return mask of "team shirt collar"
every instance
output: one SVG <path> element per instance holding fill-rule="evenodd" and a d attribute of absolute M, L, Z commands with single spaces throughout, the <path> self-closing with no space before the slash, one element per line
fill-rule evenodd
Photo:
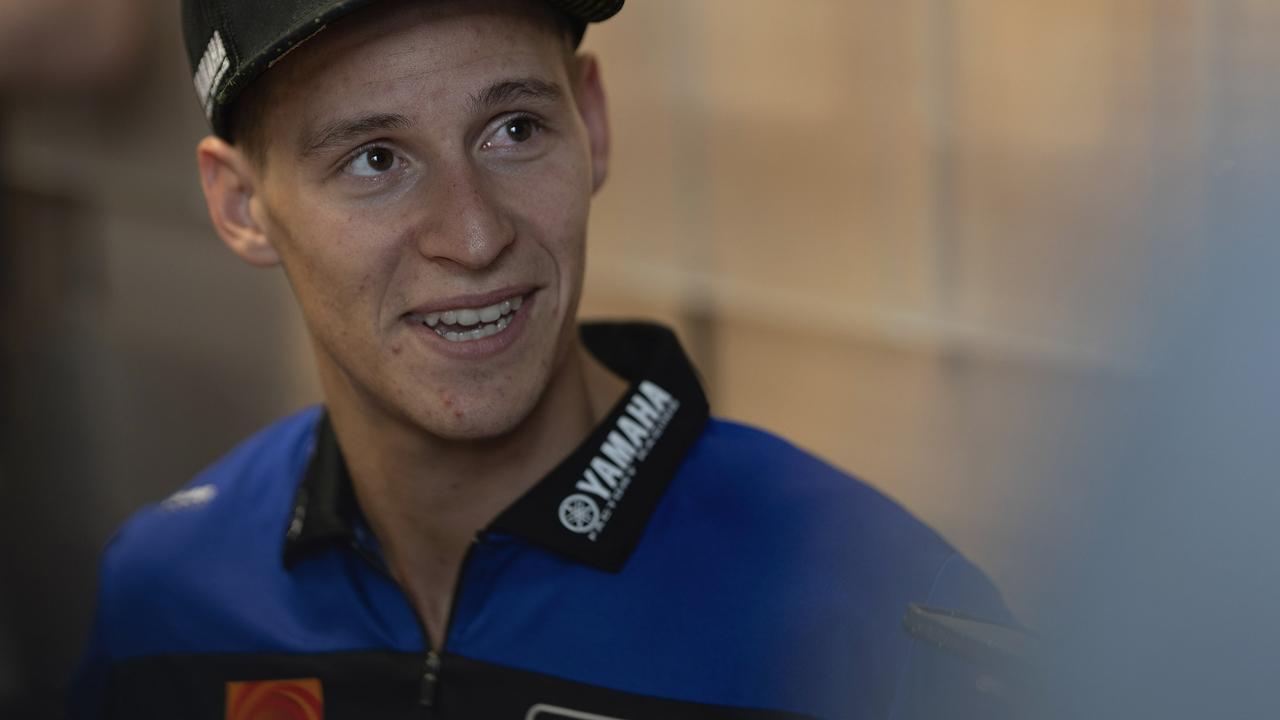
<path fill-rule="evenodd" d="M 586 324 L 579 329 L 586 348 L 607 367 L 630 383 L 627 391 L 602 422 L 560 464 L 498 516 L 483 533 L 515 536 L 592 567 L 613 572 L 620 570 L 639 541 L 652 514 L 677 469 L 702 432 L 709 417 L 708 403 L 695 371 L 670 329 L 643 323 Z M 315 448 L 297 493 L 284 548 L 286 566 L 321 548 L 358 543 L 368 535 L 336 437 L 326 415 L 318 424 Z"/>

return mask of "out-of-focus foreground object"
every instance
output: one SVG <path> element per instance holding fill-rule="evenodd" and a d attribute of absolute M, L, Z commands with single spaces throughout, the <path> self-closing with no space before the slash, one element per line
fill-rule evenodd
<path fill-rule="evenodd" d="M 1149 328 L 1144 383 L 1128 411 L 1101 418 L 1092 440 L 1105 483 L 1095 485 L 1069 561 L 1059 566 L 1056 586 L 1061 604 L 1050 629 L 1057 639 L 1050 676 L 1055 680 L 1043 718 L 1256 718 L 1280 716 L 1276 679 L 1280 663 L 1280 446 L 1280 281 L 1280 87 L 1274 82 L 1280 63 L 1280 9 L 1271 2 L 1212 2 L 1210 11 L 1218 40 L 1208 50 L 1215 95 L 1202 112 L 1212 119 L 1205 140 L 1206 163 L 1199 174 L 1204 219 L 1190 222 L 1185 209 L 1166 203 L 1160 252 L 1150 263 L 1158 297 L 1144 323 Z"/>

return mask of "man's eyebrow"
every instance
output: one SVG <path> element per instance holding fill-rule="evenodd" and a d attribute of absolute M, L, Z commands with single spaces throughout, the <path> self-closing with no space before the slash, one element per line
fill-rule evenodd
<path fill-rule="evenodd" d="M 535 78 L 518 78 L 494 83 L 482 91 L 471 96 L 469 104 L 473 112 L 488 110 L 519 100 L 533 100 L 547 102 L 559 101 L 565 94 L 559 84 Z"/>
<path fill-rule="evenodd" d="M 401 129 L 409 126 L 411 122 L 407 116 L 393 113 L 379 113 L 334 121 L 314 131 L 303 134 L 299 141 L 302 157 L 311 157 L 329 148 L 343 146 L 355 140 L 372 133 L 394 129 Z"/>

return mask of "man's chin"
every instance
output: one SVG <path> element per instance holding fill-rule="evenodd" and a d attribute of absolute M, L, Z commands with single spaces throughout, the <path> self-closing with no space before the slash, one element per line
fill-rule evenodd
<path fill-rule="evenodd" d="M 528 410 L 519 412 L 512 408 L 497 410 L 490 408 L 467 409 L 463 406 L 450 411 L 449 415 L 424 418 L 417 425 L 429 435 L 441 440 L 461 443 L 482 442 L 500 440 L 515 433 L 529 414 Z"/>

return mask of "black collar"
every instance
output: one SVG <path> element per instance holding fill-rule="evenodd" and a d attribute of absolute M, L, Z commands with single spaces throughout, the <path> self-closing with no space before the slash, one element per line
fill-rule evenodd
<path fill-rule="evenodd" d="M 492 522 L 485 532 L 517 536 L 596 568 L 615 572 L 621 568 L 640 539 L 650 517 L 673 475 L 703 430 L 709 415 L 708 404 L 695 372 L 672 332 L 660 326 L 639 323 L 583 324 L 580 334 L 588 350 L 610 369 L 631 383 L 628 391 L 610 413 L 569 456 Z M 284 548 L 285 564 L 289 566 L 316 550 L 337 544 L 350 546 L 362 532 L 363 522 L 341 450 L 327 415 L 318 423 L 316 445 L 297 494 Z"/>

